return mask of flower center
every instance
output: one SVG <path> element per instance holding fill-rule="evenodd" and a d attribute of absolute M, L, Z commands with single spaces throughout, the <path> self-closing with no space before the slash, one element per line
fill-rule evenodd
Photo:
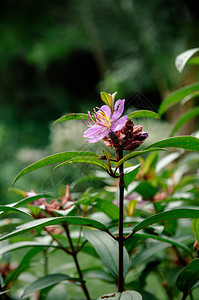
<path fill-rule="evenodd" d="M 109 117 L 108 118 L 107 113 L 101 110 L 102 111 L 95 112 L 95 117 L 99 125 L 101 125 L 109 129 L 111 127 L 111 123 Z"/>

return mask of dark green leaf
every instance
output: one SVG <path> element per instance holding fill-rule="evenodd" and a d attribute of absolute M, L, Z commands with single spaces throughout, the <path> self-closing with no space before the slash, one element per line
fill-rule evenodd
<path fill-rule="evenodd" d="M 35 292 L 54 285 L 66 280 L 69 281 L 80 281 L 80 279 L 78 278 L 73 278 L 67 275 L 63 274 L 51 274 L 46 276 L 45 276 L 33 282 L 28 286 L 25 289 L 23 293 L 22 298 L 23 298 L 28 295 Z"/>
<path fill-rule="evenodd" d="M 177 132 L 180 127 L 181 129 L 182 125 L 183 125 L 190 120 L 198 115 L 199 115 L 199 107 L 193 107 L 195 108 L 191 109 L 182 115 L 177 121 L 170 135 L 171 136 L 173 136 L 175 132 Z"/>
<path fill-rule="evenodd" d="M 106 233 L 94 230 L 84 230 L 84 235 L 87 240 L 92 244 L 104 264 L 115 277 L 119 276 L 118 275 L 118 259 L 119 255 L 118 242 L 112 238 L 107 234 Z M 124 275 L 128 272 L 129 266 L 129 257 L 127 252 L 125 248 L 124 249 Z"/>
<path fill-rule="evenodd" d="M 83 113 L 72 113 L 68 114 L 64 116 L 63 116 L 55 121 L 54 123 L 63 122 L 63 121 L 76 120 L 83 120 L 81 119 L 87 120 L 87 114 Z"/>
<path fill-rule="evenodd" d="M 65 162 L 60 164 L 53 169 L 55 170 L 60 167 L 67 166 L 65 165 L 70 165 L 74 163 L 82 163 L 91 164 L 99 167 L 103 169 L 108 172 L 109 170 L 108 165 L 101 161 L 97 158 L 96 158 L 89 156 L 85 156 L 83 157 L 76 157 L 69 160 Z"/>
<path fill-rule="evenodd" d="M 176 57 L 175 63 L 176 67 L 180 73 L 183 71 L 184 67 L 189 59 L 197 52 L 199 51 L 199 48 L 192 48 L 194 49 L 190 49 L 182 53 Z"/>
<path fill-rule="evenodd" d="M 80 152 L 64 152 L 51 155 L 44 158 L 32 164 L 25 168 L 17 175 L 12 184 L 13 185 L 19 178 L 28 173 L 35 170 L 52 164 L 61 163 L 75 157 L 84 156 L 90 157 L 90 156 L 99 158 L 100 156 L 95 153 L 91 152 L 86 152 L 82 151 Z"/>
<path fill-rule="evenodd" d="M 140 111 L 135 111 L 129 114 L 128 117 L 129 119 L 136 118 L 151 118 L 160 119 L 160 116 L 156 113 L 152 111 L 146 110 L 138 110 Z"/>
<path fill-rule="evenodd" d="M 193 260 L 183 269 L 183 270 L 179 275 L 177 279 L 177 283 L 178 289 L 185 293 L 185 294 L 188 293 L 188 292 L 199 279 L 199 259 L 197 258 Z"/>
<path fill-rule="evenodd" d="M 161 104 L 158 112 L 160 116 L 167 110 L 173 106 L 174 105 L 180 102 L 187 97 L 189 99 L 193 98 L 198 95 L 199 91 L 199 85 L 198 83 L 194 83 L 196 84 L 189 85 L 175 91 L 165 98 Z"/>
<path fill-rule="evenodd" d="M 191 136 L 179 136 L 177 137 L 173 137 L 158 141 L 145 148 L 143 151 L 152 147 L 169 147 L 180 148 L 191 151 L 199 151 L 199 139 L 195 137 Z"/>
<path fill-rule="evenodd" d="M 153 197 L 158 192 L 157 188 L 152 185 L 149 181 L 141 181 L 134 190 L 141 195 L 146 199 L 149 199 Z"/>
<path fill-rule="evenodd" d="M 134 291 L 129 290 L 125 291 L 121 293 L 120 292 L 105 294 L 107 295 L 102 296 L 96 300 L 105 300 L 103 299 L 112 300 L 141 300 L 143 299 L 141 295 L 140 293 L 139 295 L 139 293 L 135 291 Z"/>
<path fill-rule="evenodd" d="M 192 225 L 192 229 L 194 233 L 196 239 L 199 244 L 199 218 L 195 218 L 194 220 L 193 218 Z"/>
<path fill-rule="evenodd" d="M 9 238 L 14 237 L 20 234 L 22 234 L 36 228 L 42 228 L 46 226 L 62 224 L 84 225 L 85 225 L 105 231 L 108 231 L 108 228 L 103 224 L 95 220 L 90 219 L 82 217 L 78 217 L 74 216 L 75 217 L 64 217 L 44 218 L 40 219 L 29 222 L 19 226 L 12 232 L 7 234 L 3 235 L 0 236 L 0 240 L 5 240 Z"/>
<path fill-rule="evenodd" d="M 155 215 L 149 217 L 139 223 L 133 228 L 133 232 L 136 232 L 148 226 L 161 221 L 173 219 L 184 218 L 199 218 L 199 210 L 195 209 L 183 208 L 176 208 L 178 209 L 174 209 L 159 213 L 158 213 Z"/>
<path fill-rule="evenodd" d="M 54 196 L 47 194 L 37 194 L 37 195 L 29 197 L 27 197 L 17 202 L 11 204 L 8 206 L 16 207 L 20 207 L 24 205 L 39 199 L 44 198 L 49 198 Z"/>
<path fill-rule="evenodd" d="M 145 150 L 131 152 L 131 153 L 125 156 L 120 160 L 116 163 L 115 168 L 117 169 L 120 165 L 126 161 L 131 159 L 137 156 L 139 156 L 148 152 L 159 151 L 164 150 L 166 149 L 158 148 L 152 148 L 150 149 Z"/>
<path fill-rule="evenodd" d="M 139 170 L 141 164 L 140 164 L 127 168 L 124 169 L 124 176 L 125 188 L 128 189 L 129 184 L 134 180 Z"/>

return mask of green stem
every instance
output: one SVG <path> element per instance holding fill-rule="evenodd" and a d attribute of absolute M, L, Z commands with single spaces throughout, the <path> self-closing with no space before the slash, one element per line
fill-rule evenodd
<path fill-rule="evenodd" d="M 123 292 L 124 290 L 124 282 L 123 269 L 124 271 L 123 256 L 124 239 L 123 230 L 123 223 L 124 199 L 124 180 L 123 165 L 122 163 L 119 167 L 119 173 L 120 177 L 119 182 L 119 229 L 118 243 L 119 245 L 119 261 L 118 280 L 118 292 Z M 123 158 L 123 150 L 116 149 L 116 153 L 117 161 L 118 161 Z"/>
<path fill-rule="evenodd" d="M 91 300 L 91 299 L 88 292 L 85 282 L 83 278 L 83 275 L 81 270 L 80 267 L 77 257 L 77 253 L 74 247 L 72 240 L 70 236 L 70 232 L 68 226 L 69 225 L 63 225 L 63 227 L 65 231 L 68 238 L 71 249 L 72 254 L 77 270 L 77 271 L 79 275 L 79 277 L 81 281 L 81 286 L 83 291 L 85 295 L 87 300 Z"/>

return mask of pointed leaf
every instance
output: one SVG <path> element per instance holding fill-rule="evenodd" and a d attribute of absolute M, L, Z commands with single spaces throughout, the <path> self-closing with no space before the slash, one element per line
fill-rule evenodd
<path fill-rule="evenodd" d="M 195 108 L 191 109 L 182 115 L 177 121 L 170 135 L 171 136 L 173 136 L 175 132 L 177 132 L 180 127 L 181 129 L 182 125 L 183 125 L 191 119 L 197 116 L 198 114 L 199 116 L 199 107 L 193 107 Z"/>
<path fill-rule="evenodd" d="M 79 152 L 64 152 L 51 155 L 44 158 L 32 164 L 25 168 L 17 175 L 12 184 L 12 187 L 16 181 L 21 177 L 26 174 L 37 169 L 53 164 L 60 163 L 64 162 L 75 157 L 83 156 L 101 157 L 95 153 L 91 152 L 81 151 Z"/>
<path fill-rule="evenodd" d="M 118 275 L 118 261 L 119 253 L 118 242 L 112 238 L 106 233 L 94 230 L 84 230 L 84 235 L 87 240 L 92 244 L 104 264 L 115 277 L 119 276 Z M 129 266 L 129 257 L 125 247 L 124 249 L 124 277 L 127 272 L 128 272 Z"/>
<path fill-rule="evenodd" d="M 46 226 L 62 224 L 63 224 L 84 225 L 99 229 L 108 232 L 108 228 L 103 224 L 95 220 L 82 217 L 71 217 L 67 216 L 69 217 L 63 217 L 45 218 L 39 219 L 29 222 L 26 223 L 17 227 L 16 228 L 13 232 L 6 234 L 1 235 L 0 237 L 0 241 L 5 240 L 9 238 L 14 237 L 16 236 L 37 228 L 42 228 Z"/>
<path fill-rule="evenodd" d="M 67 275 L 57 273 L 59 274 L 53 274 L 47 275 L 41 278 L 40 278 L 33 282 L 28 286 L 25 289 L 22 296 L 22 299 L 30 294 L 48 287 L 54 286 L 62 281 L 66 281 L 64 280 L 75 282 L 80 282 L 80 279 L 78 278 L 73 278 Z"/>
<path fill-rule="evenodd" d="M 60 167 L 67 166 L 65 165 L 70 165 L 74 163 L 82 163 L 91 164 L 99 167 L 103 169 L 108 172 L 109 172 L 109 168 L 108 168 L 107 164 L 106 164 L 98 159 L 99 158 L 96 158 L 88 156 L 83 156 L 85 157 L 76 157 L 65 162 L 60 164 L 53 169 L 55 170 Z"/>
<path fill-rule="evenodd" d="M 161 104 L 158 112 L 160 116 L 167 110 L 173 106 L 174 105 L 180 102 L 185 99 L 189 100 L 197 96 L 199 92 L 199 84 L 197 83 L 194 84 L 186 86 L 173 92 L 166 97 Z"/>
<path fill-rule="evenodd" d="M 175 64 L 176 67 L 180 73 L 183 71 L 184 67 L 189 59 L 197 52 L 199 51 L 199 48 L 193 48 L 195 49 L 190 49 L 182 53 L 176 57 Z"/>
<path fill-rule="evenodd" d="M 143 299 L 141 295 L 140 293 L 139 295 L 139 293 L 135 291 L 134 291 L 129 290 L 125 291 L 121 293 L 120 292 L 105 294 L 107 295 L 102 296 L 96 300 L 105 300 L 103 299 L 112 300 L 141 300 Z"/>
<path fill-rule="evenodd" d="M 185 293 L 185 294 L 189 292 L 189 291 L 199 279 L 199 258 L 195 258 L 197 259 L 192 260 L 183 270 L 179 275 L 177 279 L 177 283 L 178 289 Z"/>
<path fill-rule="evenodd" d="M 152 147 L 169 147 L 180 148 L 191 151 L 199 151 L 199 139 L 195 137 L 191 136 L 179 136 L 177 137 L 173 137 L 162 140 L 161 140 L 150 145 L 143 150 L 144 151 Z"/>
<path fill-rule="evenodd" d="M 29 197 L 27 197 L 17 202 L 10 204 L 8 205 L 14 207 L 19 207 L 34 201 L 42 198 L 49 198 L 53 197 L 53 195 L 45 194 L 37 194 L 37 195 Z"/>
<path fill-rule="evenodd" d="M 65 121 L 74 120 L 87 120 L 87 114 L 83 113 L 72 113 L 68 114 L 64 116 L 63 116 L 55 121 L 54 124 L 57 123 Z"/>
<path fill-rule="evenodd" d="M 103 102 L 111 108 L 111 101 L 112 99 L 110 94 L 106 92 L 100 92 L 100 95 Z"/>
<path fill-rule="evenodd" d="M 159 148 L 155 148 L 147 149 L 148 147 L 144 149 L 145 150 L 131 152 L 131 153 L 125 156 L 120 160 L 116 163 L 115 168 L 117 169 L 120 165 L 126 161 L 131 159 L 137 156 L 139 156 L 148 152 L 159 151 L 164 150 L 166 149 Z"/>
<path fill-rule="evenodd" d="M 156 113 L 152 111 L 146 110 L 138 110 L 140 111 L 135 111 L 129 114 L 128 117 L 129 119 L 136 118 L 149 118 L 160 119 L 160 116 Z"/>
<path fill-rule="evenodd" d="M 31 214 L 26 211 L 22 209 L 11 207 L 8 205 L 9 206 L 4 205 L 0 205 L 0 215 L 1 213 L 1 212 L 12 213 L 22 213 L 26 215 L 31 216 Z"/>
<path fill-rule="evenodd" d="M 168 210 L 149 217 L 139 223 L 133 228 L 133 232 L 136 232 L 148 226 L 158 222 L 172 219 L 185 218 L 199 218 L 199 210 L 195 209 L 183 208 L 178 208 L 176 209 Z"/>

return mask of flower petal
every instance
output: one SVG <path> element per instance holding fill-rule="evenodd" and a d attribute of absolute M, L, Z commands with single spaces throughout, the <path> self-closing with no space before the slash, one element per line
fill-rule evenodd
<path fill-rule="evenodd" d="M 123 100 L 117 100 L 115 103 L 114 110 L 113 114 L 111 118 L 111 122 L 112 122 L 118 119 L 122 114 L 124 110 L 124 105 L 125 99 Z"/>
<path fill-rule="evenodd" d="M 107 135 L 108 131 L 107 129 L 104 129 L 103 132 L 102 132 L 94 137 L 88 139 L 86 140 L 90 143 L 94 143 L 97 142 L 101 140 Z"/>
<path fill-rule="evenodd" d="M 104 131 L 104 127 L 98 125 L 94 125 L 92 126 L 85 131 L 83 137 L 90 138 L 92 138 L 99 134 L 103 131 Z"/>
<path fill-rule="evenodd" d="M 106 113 L 109 119 L 111 118 L 111 110 L 109 106 L 108 105 L 104 105 L 100 108 L 101 109 L 97 111 L 99 112 L 102 111 Z"/>
<path fill-rule="evenodd" d="M 122 117 L 116 121 L 112 124 L 110 129 L 114 132 L 122 129 L 126 122 L 128 118 L 128 116 L 126 115 Z"/>

